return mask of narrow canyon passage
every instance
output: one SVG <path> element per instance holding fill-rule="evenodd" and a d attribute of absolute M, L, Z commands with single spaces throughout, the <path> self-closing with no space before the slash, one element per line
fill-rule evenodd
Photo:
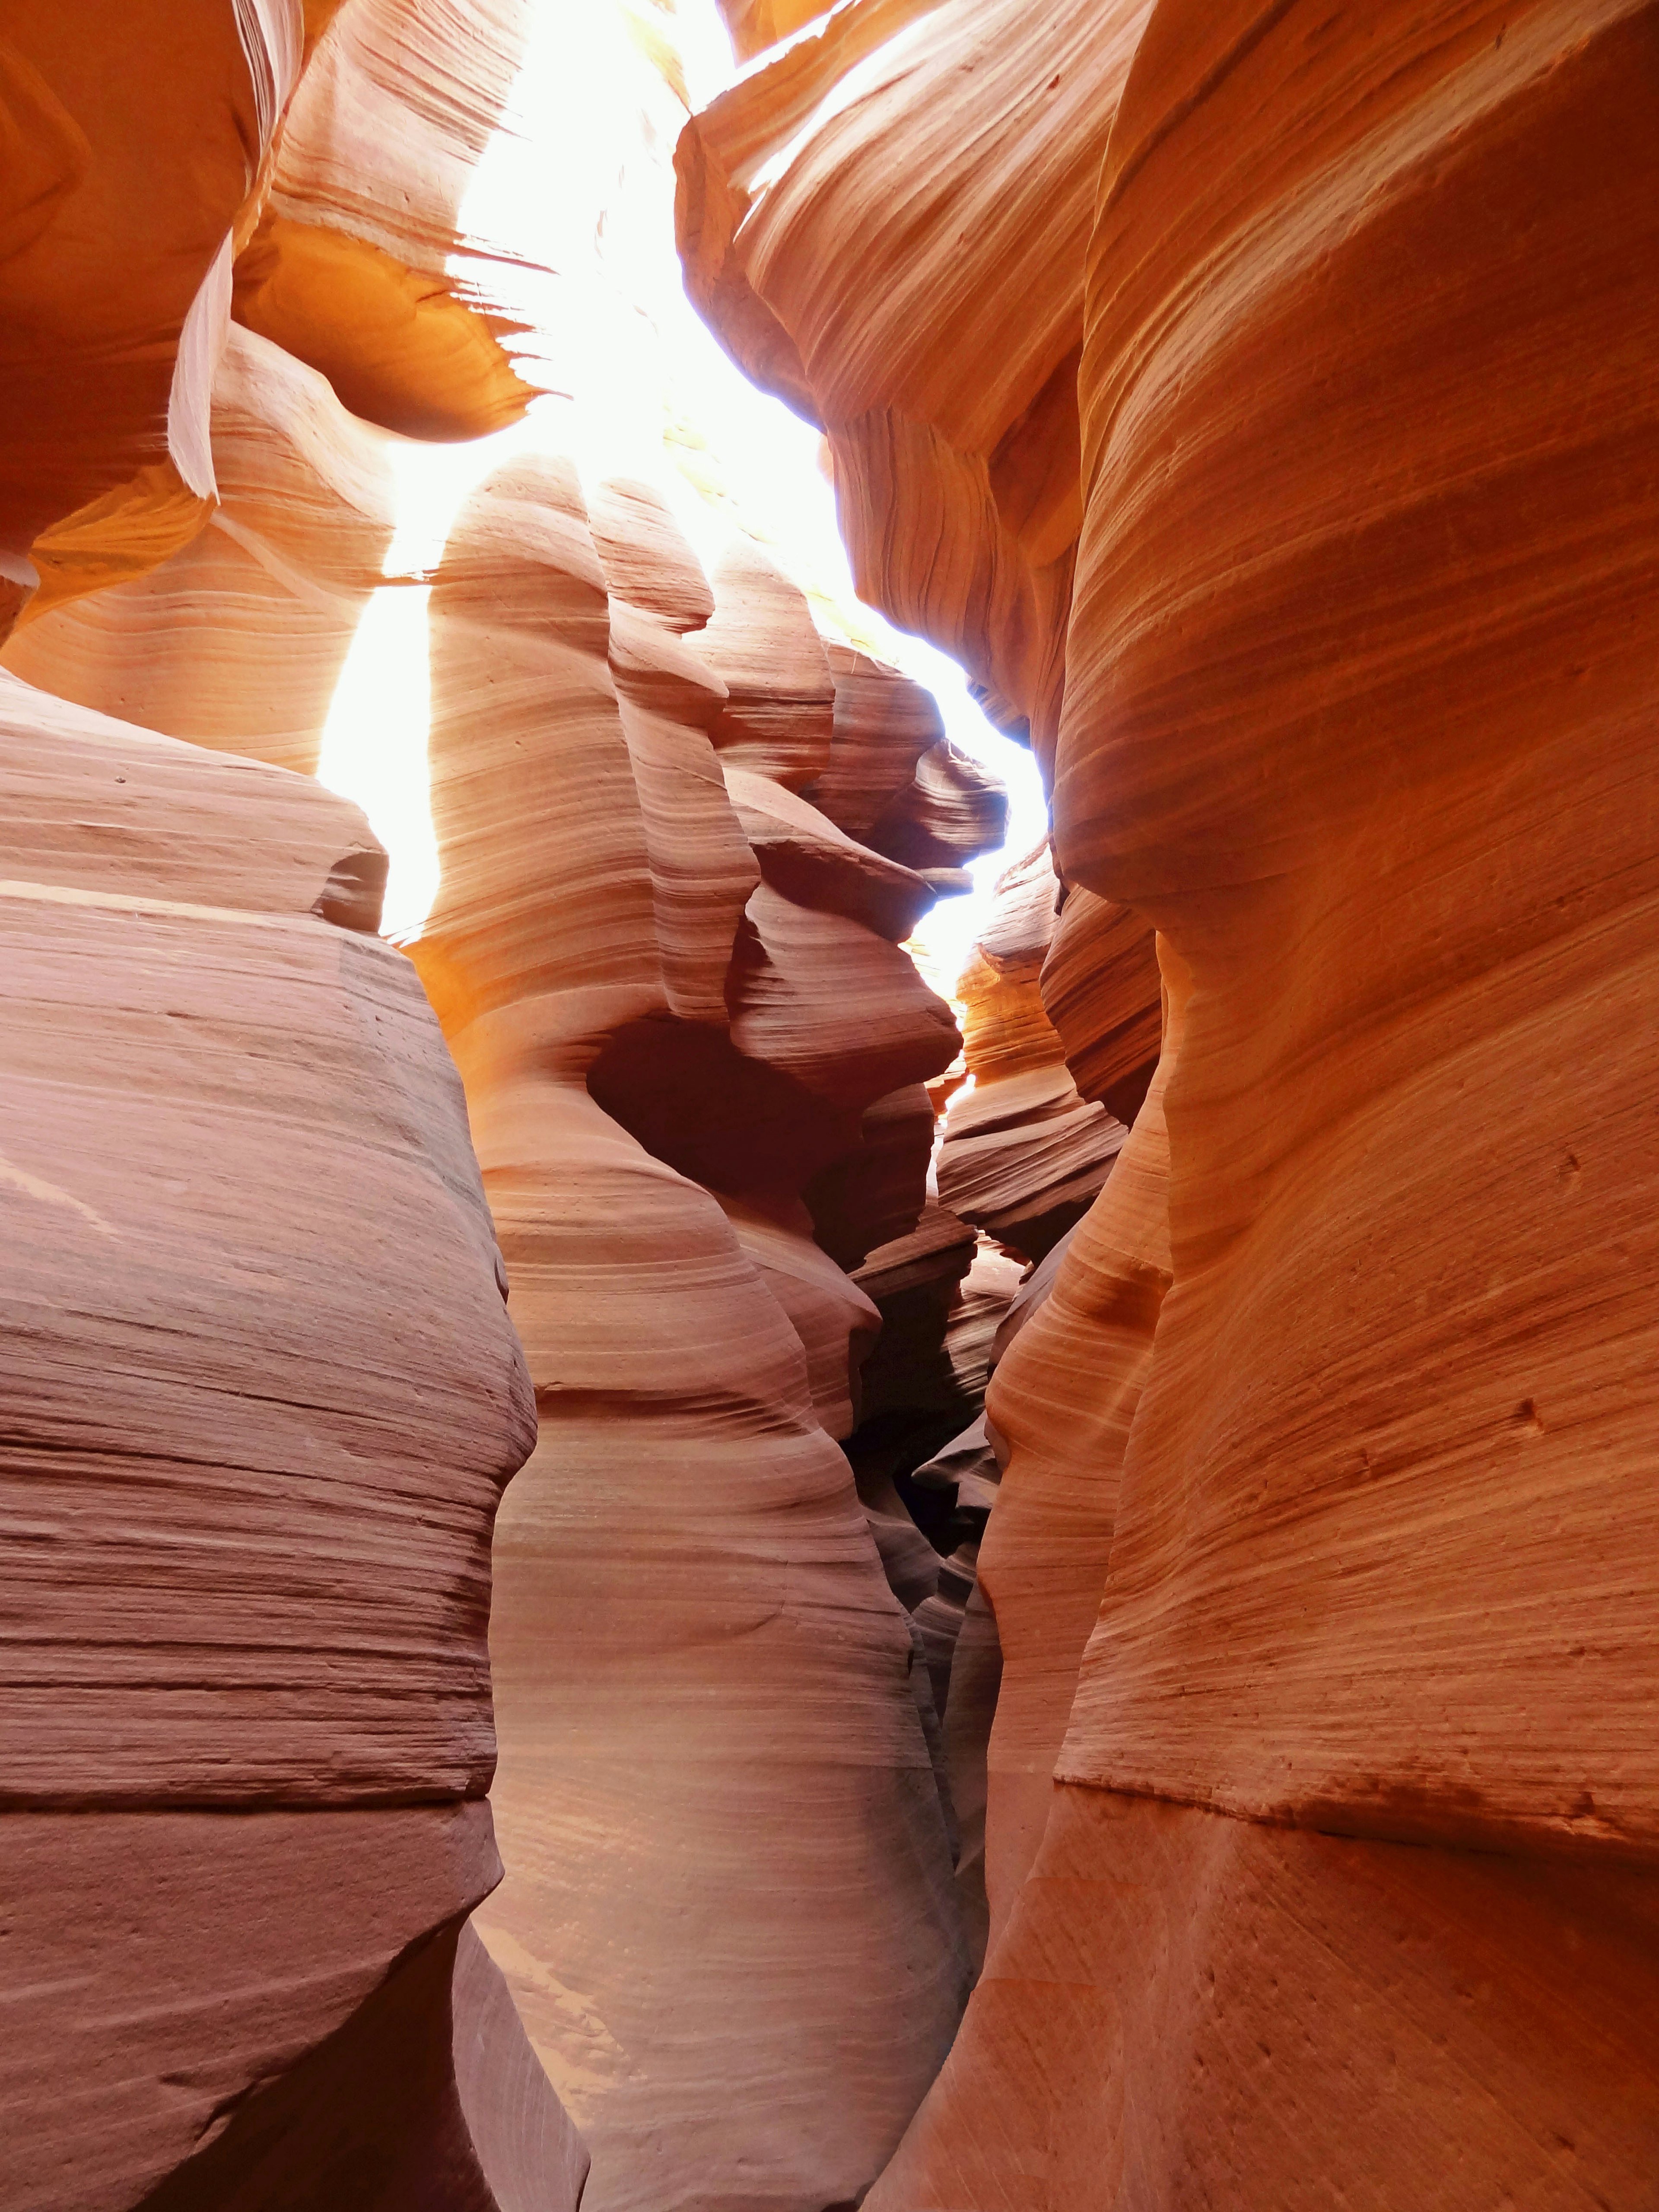
<path fill-rule="evenodd" d="M 1659 2212 L 1659 1644 L 1655 1076 L 1659 9 L 1642 0 L 14 0 L 0 12 L 0 1547 L 7 1601 L 0 2212 Z"/>

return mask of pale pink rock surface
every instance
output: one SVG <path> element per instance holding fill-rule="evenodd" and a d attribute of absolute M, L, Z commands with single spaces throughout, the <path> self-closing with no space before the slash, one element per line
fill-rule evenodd
<path fill-rule="evenodd" d="M 1 2061 L 10 2202 L 39 2212 L 207 2201 L 234 2184 L 251 2206 L 293 2202 L 269 2129 L 297 2130 L 313 2183 L 389 2209 L 400 2159 L 466 2160 L 468 2098 L 450 2057 L 448 1966 L 464 1917 L 499 1875 L 485 1793 L 495 1759 L 485 1647 L 490 1533 L 501 1489 L 534 1440 L 534 1409 L 453 1067 L 408 963 L 374 937 L 385 860 L 357 810 L 284 770 L 185 744 L 71 706 L 0 675 L 0 991 L 6 998 L 0 1180 L 6 1270 L 0 1509 L 8 1524 L 9 1689 L 0 1722 L 13 2022 Z M 361 2069 L 363 2047 L 385 2037 L 422 2052 L 436 2103 L 393 2122 Z M 540 2183 L 574 2212 L 580 2150 Z M 480 2169 L 444 2203 L 503 2207 Z M 499 2017 L 477 2022 L 493 2066 L 513 2041 Z"/>

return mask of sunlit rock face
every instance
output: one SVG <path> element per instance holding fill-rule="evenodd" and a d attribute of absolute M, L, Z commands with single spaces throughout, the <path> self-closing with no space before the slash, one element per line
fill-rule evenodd
<path fill-rule="evenodd" d="M 913 1651 L 830 1431 L 869 1307 L 810 1243 L 800 1170 L 895 1078 L 895 1051 L 932 1073 L 955 1051 L 955 1030 L 884 962 L 887 941 L 828 904 L 808 906 L 725 873 L 728 1018 L 676 1018 L 667 1006 L 653 924 L 654 851 L 606 671 L 607 606 L 572 471 L 494 479 L 460 515 L 433 595 L 434 801 L 444 888 L 415 955 L 451 1031 L 538 1390 L 542 1439 L 497 1544 L 494 1656 L 504 1743 L 496 1801 L 510 1875 L 482 1923 L 593 2148 L 599 2205 L 723 2204 L 738 2193 L 803 2209 L 858 2194 L 936 2067 L 955 2020 L 962 1968 L 944 1826 L 909 1678 Z M 676 667 L 677 647 L 660 653 L 658 712 L 679 734 L 681 777 L 716 775 L 706 686 Z M 701 1134 L 703 1167 L 725 1201 L 646 1149 L 624 1122 L 654 1134 L 665 1104 Z M 787 788 L 732 772 L 744 816 L 787 807 Z M 695 817 L 672 811 L 683 866 Z"/>
<path fill-rule="evenodd" d="M 1005 872 L 996 887 L 988 921 L 957 988 L 964 1007 L 964 1060 L 972 1082 L 953 1094 L 947 1110 L 938 1165 L 939 1196 L 967 1220 L 1024 1259 L 1040 1261 L 1088 1209 L 1102 1188 L 1124 1141 L 1125 1127 L 1102 1103 L 1081 1097 L 1040 994 L 1040 975 L 1054 928 L 1057 884 L 1046 844 Z"/>
<path fill-rule="evenodd" d="M 405 0 L 349 0 L 314 44 L 285 122 L 258 226 L 235 262 L 234 310 L 237 319 L 324 372 L 354 415 L 416 435 L 464 439 L 517 419 L 531 398 L 498 342 L 515 331 L 501 293 L 501 241 L 480 239 L 467 218 L 465 204 L 474 173 L 507 103 L 537 13 L 531 0 L 439 0 L 416 9 Z"/>
<path fill-rule="evenodd" d="M 465 1918 L 499 1874 L 485 1797 L 495 1760 L 486 1648 L 491 1528 L 501 1488 L 532 1448 L 535 1413 L 453 1068 L 408 963 L 373 936 L 386 860 L 358 811 L 306 779 L 91 714 L 0 676 L 0 907 L 5 1076 L 0 1222 L 7 1256 L 0 1490 L 10 1540 L 3 1801 L 10 2030 L 2 2055 L 9 2202 L 29 2208 L 338 2200 L 390 2207 L 428 2169 L 452 2172 L 456 2204 L 517 2203 L 517 2130 L 533 2124 L 560 2154 L 538 2168 L 550 2202 L 574 2208 L 584 2161 L 489 1963 L 463 1944 Z"/>
<path fill-rule="evenodd" d="M 1083 335 L 1084 262 L 1097 179 L 1116 99 L 1147 11 L 1146 0 L 1078 0 L 1035 11 L 1021 0 L 956 0 L 942 8 L 851 0 L 755 69 L 696 118 L 679 143 L 679 234 L 689 289 L 743 368 L 824 428 L 833 459 L 839 512 L 861 595 L 962 659 L 981 688 L 992 718 L 1052 745 L 1063 678 L 1065 627 L 1079 520 L 1076 362 Z M 783 9 L 741 9 L 738 33 L 790 29 Z"/>
<path fill-rule="evenodd" d="M 1653 24 L 1638 6 L 1257 10 L 1164 0 L 1148 9 L 1013 12 L 946 89 L 927 73 L 994 9 L 947 4 L 902 27 L 855 4 L 763 64 L 696 124 L 683 148 L 682 240 L 696 295 L 738 359 L 829 429 L 843 515 L 872 597 L 964 650 L 1052 752 L 1054 858 L 1067 893 L 1041 986 L 1096 1097 L 1151 1034 L 1145 929 L 1163 939 L 1161 1069 L 1110 1179 L 993 1382 L 988 1412 L 1011 1455 L 980 1561 L 1004 1647 L 986 1826 L 992 1950 L 950 2063 L 870 2204 L 886 2212 L 1020 2205 L 1645 2203 L 1659 2154 L 1659 2078 L 1644 2021 L 1656 1996 L 1651 1396 L 1650 1090 L 1655 397 Z M 988 367 L 944 310 L 955 295 L 1037 330 L 1048 301 L 1074 300 L 1072 417 L 1028 416 L 1020 479 L 1075 487 L 1081 528 L 1069 601 L 1009 590 L 999 532 L 937 487 L 971 450 L 937 395 L 993 393 L 1017 346 Z M 1048 57 L 1066 23 L 1094 75 L 1086 210 L 1068 231 L 1042 123 L 1077 77 Z M 998 149 L 1024 257 L 1002 255 L 971 188 Z M 926 255 L 931 191 L 950 216 L 923 311 L 902 280 Z M 945 544 L 977 550 L 983 587 L 943 592 Z M 999 138 L 1000 70 L 1019 73 L 1025 128 Z"/>
<path fill-rule="evenodd" d="M 853 837 L 804 793 L 957 860 L 975 852 L 1001 817 L 902 678 L 860 660 L 848 717 L 799 592 L 753 558 L 708 579 L 649 486 L 602 482 L 589 500 L 569 459 L 505 460 L 462 505 L 423 574 L 392 578 L 399 441 L 350 418 L 318 373 L 237 328 L 219 377 L 223 504 L 214 527 L 154 576 L 44 618 L 13 647 L 38 679 L 299 766 L 325 753 L 340 675 L 379 607 L 411 613 L 430 719 L 410 773 L 427 799 L 435 890 L 407 948 L 457 1060 L 539 1409 L 540 1441 L 496 1527 L 491 1650 L 501 1759 L 492 1797 L 507 1875 L 478 1922 L 542 2060 L 593 2154 L 587 2205 L 726 2204 L 740 2185 L 803 2212 L 856 2197 L 878 2171 L 937 2069 L 958 2017 L 967 1972 L 946 1821 L 926 1727 L 927 1660 L 889 1583 L 838 1441 L 857 1419 L 857 1369 L 881 1316 L 813 1234 L 857 1261 L 881 1237 L 912 1231 L 923 1206 L 932 1115 L 922 1085 L 952 1060 L 959 1035 L 898 945 L 933 894 L 923 875 Z M 881 773 L 864 779 L 837 754 L 843 723 Z"/>
<path fill-rule="evenodd" d="M 220 0 L 21 0 L 8 8 L 0 43 L 0 112 L 4 115 L 0 203 L 0 382 L 8 429 L 0 468 L 0 636 L 18 616 L 153 567 L 203 526 L 215 492 L 208 423 L 209 393 L 229 314 L 232 257 L 257 216 L 261 171 L 301 64 L 303 27 L 299 0 L 268 0 L 233 7 Z"/>

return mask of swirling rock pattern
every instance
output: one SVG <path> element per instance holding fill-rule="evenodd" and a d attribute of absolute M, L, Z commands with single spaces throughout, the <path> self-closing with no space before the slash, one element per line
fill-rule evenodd
<path fill-rule="evenodd" d="M 0 676 L 0 908 L 6 1006 L 0 1206 L 8 1257 L 1 1492 L 9 1539 L 3 1796 L 13 2023 L 3 2060 L 9 2202 L 38 2209 L 236 2200 L 275 2207 L 305 2185 L 389 2208 L 409 2168 L 447 2162 L 482 2209 L 507 2184 L 503 2151 L 476 2154 L 477 2075 L 529 2060 L 514 2020 L 454 1983 L 457 1937 L 498 1870 L 484 1796 L 495 1761 L 485 1650 L 490 1532 L 501 1491 L 533 1442 L 534 1411 L 453 1069 L 408 963 L 373 936 L 386 860 L 357 811 L 304 779 L 90 714 Z M 583 2160 L 532 2061 L 500 2118 L 535 2109 L 562 2145 L 562 2203 L 574 2209 Z M 380 2046 L 420 2067 L 425 2094 L 400 2109 Z M 463 2081 L 450 2030 L 465 2015 L 474 2063 Z"/>
<path fill-rule="evenodd" d="M 953 1094 L 947 1111 L 937 1167 L 943 1200 L 984 1232 L 1030 1260 L 1041 1260 L 1088 1209 L 1101 1190 L 1124 1143 L 1125 1127 L 1100 1102 L 1080 1096 L 1042 996 L 1041 975 L 1055 924 L 1056 880 L 1046 843 L 1000 878 L 985 927 L 957 988 L 965 1007 L 964 1061 L 972 1083 Z"/>
<path fill-rule="evenodd" d="M 343 402 L 358 416 L 413 435 L 460 438 L 495 429 L 522 415 L 532 394 L 514 373 L 506 346 L 519 329 L 501 297 L 501 244 L 478 237 L 465 205 L 479 161 L 504 110 L 533 24 L 528 0 L 352 0 L 313 41 L 305 70 L 287 115 L 257 228 L 240 247 L 234 275 L 235 318 L 325 374 Z"/>
<path fill-rule="evenodd" d="M 861 595 L 965 661 L 994 718 L 1051 746 L 1061 691 L 1065 626 L 1079 521 L 1076 365 L 1083 335 L 1083 264 L 1096 179 L 1118 95 L 1147 11 L 1144 0 L 1076 0 L 1034 13 L 1018 0 L 963 0 L 927 9 L 911 0 L 849 0 L 693 118 L 678 148 L 680 239 L 689 289 L 742 368 L 824 428 L 833 458 L 840 519 Z M 754 9 L 741 21 L 767 33 L 776 17 Z"/>
<path fill-rule="evenodd" d="M 1103 66 L 1124 33 L 1085 250 L 1025 224 L 1029 260 L 999 286 L 961 173 L 995 137 L 977 88 L 906 113 L 897 88 L 974 10 L 946 7 L 901 32 L 851 8 L 746 77 L 682 149 L 689 280 L 738 359 L 830 428 L 843 515 L 878 601 L 969 657 L 1052 757 L 1054 854 L 1076 913 L 1046 960 L 1053 1013 L 1097 1097 L 1152 1037 L 1145 930 L 1161 933 L 1171 1018 L 1158 1079 L 1112 1177 L 993 1382 L 988 1413 L 1012 1449 L 980 1562 L 1004 1647 L 987 1820 L 992 1949 L 962 2038 L 872 2208 L 1030 2206 L 1649 2201 L 1659 2087 L 1636 2020 L 1654 2001 L 1653 1487 L 1641 1449 L 1656 1264 L 1641 1223 L 1650 1162 L 1653 668 L 1642 641 L 1656 586 L 1653 246 L 1655 25 L 1641 5 L 1389 5 L 1364 12 L 1166 0 L 1078 30 Z M 955 183 L 960 271 L 1012 313 L 1083 282 L 1077 475 L 1054 418 L 1021 472 L 1078 483 L 1083 517 L 1061 666 L 1012 592 L 918 593 L 904 552 L 946 575 L 938 474 L 894 459 L 941 434 L 842 434 L 850 407 L 976 366 L 923 314 L 883 329 L 868 276 L 897 225 L 869 191 L 883 127 L 895 172 Z M 814 86 L 864 26 L 860 98 L 837 106 Z M 1052 189 L 1036 134 L 1012 157 Z M 1034 64 L 1054 16 L 1013 33 Z"/>
<path fill-rule="evenodd" d="M 209 397 L 230 312 L 231 260 L 257 216 L 263 168 L 301 64 L 303 25 L 299 0 L 23 0 L 9 9 L 0 44 L 0 101 L 5 149 L 0 200 L 0 381 L 9 428 L 0 466 L 0 637 L 15 618 L 154 567 L 203 526 L 216 492 L 209 433 Z"/>
<path fill-rule="evenodd" d="M 502 1754 L 493 1799 L 509 1875 L 480 1923 L 554 2082 L 592 2145 L 589 2206 L 726 2202 L 735 2171 L 764 2174 L 772 2201 L 812 2212 L 868 2185 L 936 2069 L 958 2014 L 967 1966 L 923 1705 L 932 1698 L 908 1621 L 891 1596 L 837 1440 L 854 1425 L 857 1364 L 879 1317 L 814 1237 L 803 1192 L 860 1255 L 872 1224 L 908 1229 L 922 1207 L 932 1116 L 921 1084 L 956 1054 L 956 1027 L 895 942 L 932 895 L 928 884 L 742 759 L 757 729 L 787 777 L 821 773 L 833 751 L 836 684 L 798 594 L 771 568 L 758 592 L 742 581 L 710 647 L 692 620 L 720 599 L 660 506 L 626 486 L 599 493 L 598 532 L 572 465 L 508 464 L 465 506 L 426 586 L 380 577 L 392 526 L 387 437 L 349 419 L 317 374 L 239 328 L 221 372 L 223 514 L 173 569 L 42 620 L 27 638 L 33 673 L 125 699 L 199 736 L 211 714 L 240 717 L 234 741 L 299 765 L 316 763 L 329 690 L 370 592 L 429 592 L 430 789 L 440 887 L 410 951 L 457 1058 L 540 1407 L 541 1440 L 495 1540 L 492 1654 Z M 871 677 L 915 743 L 878 800 L 907 790 L 938 737 L 891 672 Z M 714 2078 L 752 2085 L 710 2131 Z"/>

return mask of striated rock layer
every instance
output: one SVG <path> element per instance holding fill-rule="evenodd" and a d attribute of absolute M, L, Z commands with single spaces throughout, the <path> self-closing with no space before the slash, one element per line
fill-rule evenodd
<path fill-rule="evenodd" d="M 754 556 L 708 580 L 648 487 L 601 483 L 589 500 L 567 460 L 507 462 L 464 504 L 426 580 L 380 575 L 395 532 L 393 441 L 349 418 L 320 377 L 252 331 L 232 331 L 215 415 L 224 504 L 213 528 L 151 577 L 41 618 L 10 650 L 33 677 L 201 738 L 214 717 L 252 752 L 311 767 L 356 624 L 392 610 L 430 659 L 426 754 L 437 891 L 408 949 L 457 1059 L 537 1395 L 541 1439 L 496 1533 L 491 1646 L 502 1756 L 493 1798 L 508 1875 L 479 1923 L 540 2056 L 593 2151 L 588 2207 L 726 2204 L 735 2188 L 802 2212 L 857 2197 L 888 2155 L 949 2044 L 967 1976 L 945 1823 L 928 1741 L 927 1661 L 890 1589 L 838 1443 L 857 1419 L 857 1368 L 880 1316 L 837 1263 L 914 1226 L 923 1203 L 932 1116 L 922 1085 L 956 1054 L 956 1026 L 898 946 L 933 890 L 892 848 L 967 857 L 1000 814 L 901 678 L 863 661 L 848 714 L 799 592 Z M 837 758 L 843 721 L 880 776 Z M 866 845 L 805 794 L 819 787 L 844 820 L 871 823 Z"/>
<path fill-rule="evenodd" d="M 998 137 L 997 70 L 1062 100 L 1042 26 L 1022 14 L 975 70 L 921 98 L 924 72 L 992 11 L 963 2 L 901 27 L 854 3 L 755 71 L 687 136 L 680 219 L 690 283 L 738 359 L 830 429 L 842 509 L 872 596 L 967 656 L 1030 720 L 1053 779 L 1054 855 L 1078 917 L 1048 950 L 1042 986 L 1094 1096 L 1114 1082 L 1124 976 L 1159 931 L 1171 1018 L 1158 1081 L 1118 1166 L 994 1379 L 989 1411 L 1012 1455 L 981 1559 L 1005 1661 L 987 1811 L 992 1951 L 949 2067 L 870 2203 L 885 2212 L 996 2206 L 1648 2203 L 1659 2150 L 1659 2078 L 1641 2021 L 1656 1996 L 1654 1490 L 1645 1455 L 1656 1259 L 1643 1228 L 1650 1158 L 1654 496 L 1654 17 L 1645 6 L 1212 7 L 1185 0 L 1079 16 L 1102 144 L 1087 248 L 1025 221 L 1024 263 L 1003 266 L 964 173 L 1004 147 L 1003 204 L 1059 192 L 1042 131 Z M 1002 587 L 944 592 L 939 473 L 893 465 L 900 412 L 937 456 L 942 416 L 887 396 L 995 384 L 942 312 L 951 284 L 1038 328 L 1046 301 L 1079 296 L 1080 475 L 1058 416 L 1032 426 L 1020 479 L 1078 482 L 1083 503 L 1060 685 Z M 926 313 L 887 275 L 925 257 L 930 191 L 953 218 Z M 952 538 L 990 563 L 1001 540 L 988 520 Z M 879 407 L 884 447 L 851 433 Z"/>
<path fill-rule="evenodd" d="M 231 260 L 253 225 L 273 135 L 300 70 L 304 23 L 298 0 L 13 0 L 0 34 L 0 386 L 8 430 L 0 465 L 0 638 L 18 617 L 148 569 L 189 539 L 205 522 L 216 490 L 209 433 L 209 397 L 230 312 Z"/>
<path fill-rule="evenodd" d="M 465 1919 L 499 1875 L 485 1796 L 495 1759 L 485 1648 L 490 1533 L 501 1487 L 532 1446 L 534 1412 L 453 1069 L 408 963 L 374 937 L 386 860 L 357 811 L 305 780 L 72 708 L 0 676 L 0 985 L 7 1000 L 0 1213 L 7 1255 L 0 1510 L 7 1530 L 7 1669 L 0 1815 L 8 1872 L 7 2203 L 37 2211 L 228 2202 L 276 2208 L 309 2191 L 390 2209 L 416 2173 L 450 2176 L 447 2204 L 512 2205 L 525 2182 L 573 2212 L 586 2161 Z"/>
<path fill-rule="evenodd" d="M 1125 1139 L 1125 1127 L 1097 1100 L 1081 1097 L 1066 1061 L 1065 1045 L 1045 1012 L 1040 980 L 1055 925 L 1056 881 L 1046 843 L 1004 873 L 997 884 L 987 921 L 957 988 L 964 1006 L 964 1063 L 971 1082 L 951 1096 L 944 1126 L 937 1170 L 941 1197 L 976 1227 L 1029 1260 L 1042 1260 L 1082 1217 L 1103 1188 Z"/>

